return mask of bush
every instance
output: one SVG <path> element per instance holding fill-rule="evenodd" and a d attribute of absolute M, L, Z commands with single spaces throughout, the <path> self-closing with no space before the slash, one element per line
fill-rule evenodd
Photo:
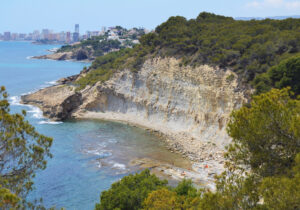
<path fill-rule="evenodd" d="M 152 181 L 145 181 L 150 175 L 148 170 L 141 174 L 131 175 L 112 185 L 112 188 L 101 195 L 101 203 L 97 205 L 97 209 L 158 209 L 167 210 L 175 209 L 188 210 L 195 209 L 199 210 L 256 209 L 271 209 L 278 210 L 285 209 L 289 210 L 300 209 L 300 105 L 300 101 L 290 98 L 289 89 L 278 90 L 274 89 L 267 93 L 255 96 L 249 107 L 243 107 L 239 110 L 233 112 L 228 127 L 228 133 L 233 139 L 233 143 L 229 149 L 227 156 L 231 162 L 226 163 L 226 171 L 215 177 L 216 190 L 213 192 L 208 189 L 195 189 L 190 180 L 184 180 L 175 187 L 166 188 L 165 183 L 152 185 Z M 152 175 L 153 182 L 158 183 L 156 176 Z"/>
<path fill-rule="evenodd" d="M 283 78 L 281 82 L 277 81 L 274 83 L 268 84 L 263 82 L 259 75 L 263 74 L 271 67 L 277 65 L 281 61 L 296 55 L 300 49 L 300 19 L 272 20 L 262 20 L 240 21 L 231 18 L 208 13 L 202 13 L 195 19 L 187 20 L 186 18 L 178 16 L 174 17 L 170 17 L 167 21 L 158 26 L 155 31 L 145 35 L 140 38 L 140 44 L 135 46 L 133 49 L 120 57 L 124 61 L 122 65 L 118 66 L 120 69 L 129 68 L 135 72 L 139 70 L 147 58 L 158 56 L 163 57 L 171 56 L 182 60 L 181 65 L 188 65 L 195 66 L 205 64 L 227 68 L 231 68 L 241 77 L 241 81 L 247 83 L 252 81 L 256 78 L 255 86 L 258 90 L 258 93 L 266 91 L 273 87 L 285 87 L 299 84 L 299 80 L 291 81 L 291 77 L 298 77 L 298 73 Z M 290 69 L 288 73 L 292 73 Z"/>
<path fill-rule="evenodd" d="M 284 174 L 293 166 L 296 154 L 300 152 L 300 101 L 292 99 L 290 97 L 289 89 L 286 88 L 281 90 L 273 89 L 270 92 L 262 94 L 258 96 L 254 96 L 249 107 L 244 106 L 239 110 L 233 111 L 227 129 L 229 136 L 232 137 L 233 144 L 230 146 L 228 156 L 236 165 L 242 165 L 251 167 L 252 171 L 264 177 L 269 176 Z"/>
<path fill-rule="evenodd" d="M 296 96 L 300 94 L 300 56 L 296 56 L 291 58 L 283 60 L 279 65 L 274 66 L 267 71 L 267 73 L 262 74 L 256 77 L 254 81 L 254 85 L 256 89 L 257 93 L 257 94 L 269 91 L 272 87 L 279 88 L 279 89 L 284 88 L 289 86 Z"/>
<path fill-rule="evenodd" d="M 47 163 L 47 158 L 51 158 L 50 148 L 52 144 L 53 139 L 38 133 L 33 126 L 29 124 L 29 122 L 25 120 L 26 113 L 24 110 L 20 113 L 10 114 L 10 105 L 7 99 L 8 95 L 4 87 L 0 87 L 0 209 L 28 209 L 28 206 L 32 206 L 33 210 L 35 208 L 30 203 L 26 201 L 26 197 L 33 187 L 33 181 L 37 171 L 46 169 Z"/>
<path fill-rule="evenodd" d="M 110 189 L 101 193 L 100 200 L 100 204 L 96 204 L 96 208 L 94 209 L 101 210 L 119 209 L 126 210 L 136 210 L 141 208 L 144 200 L 148 195 L 152 191 L 156 190 L 167 185 L 167 181 L 162 181 L 158 179 L 155 175 L 151 175 L 149 170 L 145 170 L 139 174 L 130 175 L 113 184 Z"/>

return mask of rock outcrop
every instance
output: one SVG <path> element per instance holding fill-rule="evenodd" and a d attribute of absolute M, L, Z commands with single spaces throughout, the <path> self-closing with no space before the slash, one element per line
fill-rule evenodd
<path fill-rule="evenodd" d="M 82 49 L 76 49 L 76 50 L 65 52 L 56 52 L 52 54 L 50 54 L 39 56 L 34 56 L 31 58 L 36 59 L 42 59 L 59 60 L 57 61 L 65 60 L 80 61 L 89 62 L 93 60 L 94 60 L 94 56 L 90 53 Z"/>
<path fill-rule="evenodd" d="M 59 60 L 72 60 L 73 54 L 72 52 L 68 52 L 58 53 L 57 52 L 55 53 L 46 55 L 38 56 L 34 56 L 31 58 L 36 59 L 44 59 Z"/>
<path fill-rule="evenodd" d="M 128 69 L 115 74 L 111 79 L 103 84 L 99 83 L 82 91 L 83 99 L 83 103 L 78 112 L 73 115 L 77 117 L 81 114 L 88 111 L 101 115 L 127 121 L 143 125 L 166 133 L 171 132 L 175 134 L 182 133 L 202 141 L 211 142 L 219 145 L 223 145 L 229 142 L 229 138 L 226 133 L 226 125 L 229 115 L 233 109 L 239 108 L 246 101 L 245 92 L 238 87 L 237 76 L 229 70 L 215 68 L 205 65 L 195 68 L 189 66 L 185 67 L 180 67 L 178 59 L 154 59 L 146 62 L 138 73 L 132 73 Z"/>
<path fill-rule="evenodd" d="M 223 148 L 231 141 L 226 132 L 226 127 L 231 111 L 238 108 L 247 101 L 246 90 L 239 87 L 237 75 L 231 71 L 205 65 L 197 67 L 181 66 L 180 61 L 174 58 L 156 58 L 146 61 L 138 73 L 134 73 L 127 69 L 115 73 L 112 78 L 104 83 L 99 82 L 93 86 L 89 86 L 79 92 L 75 92 L 74 88 L 70 85 L 60 85 L 44 89 L 22 98 L 23 102 L 37 105 L 41 107 L 45 115 L 56 120 L 62 120 L 69 117 L 80 118 L 97 118 L 132 123 L 156 131 L 165 136 L 171 150 L 177 151 L 192 160 L 207 164 L 217 169 L 210 174 L 214 174 L 221 171 L 223 164 Z M 82 73 L 79 77 L 74 77 L 74 80 L 86 75 Z"/>
<path fill-rule="evenodd" d="M 35 105 L 41 108 L 43 112 L 44 116 L 45 116 L 53 120 L 64 120 L 70 118 L 72 112 L 78 108 L 82 103 L 82 98 L 81 93 L 75 92 L 75 88 L 70 86 L 62 85 L 54 86 L 39 90 L 38 92 L 29 95 L 25 95 L 21 97 L 22 103 Z"/>

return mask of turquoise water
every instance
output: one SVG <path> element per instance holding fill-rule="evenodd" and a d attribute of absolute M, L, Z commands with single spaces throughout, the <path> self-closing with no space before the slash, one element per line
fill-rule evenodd
<path fill-rule="evenodd" d="M 21 95 L 53 84 L 57 79 L 79 73 L 83 67 L 89 65 L 85 63 L 58 61 L 28 59 L 29 56 L 47 54 L 46 50 L 60 46 L 46 45 L 34 45 L 28 42 L 0 42 L 0 86 L 4 85 L 9 93 L 12 112 L 19 112 L 24 108 L 28 113 L 27 118 L 36 128 L 41 133 L 53 137 L 54 141 L 51 151 L 54 157 L 48 161 L 48 165 L 46 170 L 38 172 L 35 180 L 35 189 L 30 195 L 30 199 L 37 199 L 43 197 L 45 207 L 64 207 L 67 209 L 93 209 L 95 203 L 99 201 L 100 192 L 110 187 L 112 183 L 118 180 L 125 175 L 139 170 L 128 165 L 130 160 L 136 158 L 147 157 L 173 163 L 183 161 L 178 155 L 171 153 L 165 149 L 163 142 L 155 136 L 141 129 L 118 123 L 87 120 L 62 122 L 54 123 L 44 119 L 40 110 L 32 106 L 24 106 L 19 104 L 18 100 Z"/>

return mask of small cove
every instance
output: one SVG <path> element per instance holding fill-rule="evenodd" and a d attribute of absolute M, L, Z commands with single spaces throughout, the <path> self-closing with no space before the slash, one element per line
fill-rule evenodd
<path fill-rule="evenodd" d="M 10 95 L 11 108 L 12 112 L 19 112 L 23 109 L 28 111 L 27 119 L 42 134 L 53 137 L 54 141 L 51 151 L 54 157 L 48 161 L 48 165 L 46 170 L 38 172 L 35 181 L 35 189 L 30 195 L 31 199 L 43 197 L 45 207 L 50 207 L 54 206 L 58 208 L 63 207 L 67 209 L 93 209 L 95 202 L 99 201 L 100 192 L 110 187 L 111 184 L 124 176 L 139 170 L 138 168 L 130 166 L 129 162 L 133 159 L 140 158 L 149 158 L 182 167 L 189 163 L 179 155 L 166 150 L 166 145 L 163 140 L 159 137 L 146 130 L 121 123 L 103 121 L 99 120 L 81 120 L 61 122 L 51 122 L 43 117 L 41 112 L 37 107 L 19 105 L 18 100 L 22 94 L 34 91 L 53 84 L 57 79 L 79 73 L 87 63 L 28 59 L 31 56 L 46 54 L 47 50 L 59 46 L 49 45 L 34 45 L 28 42 L 0 42 L 0 85 L 4 85 Z"/>

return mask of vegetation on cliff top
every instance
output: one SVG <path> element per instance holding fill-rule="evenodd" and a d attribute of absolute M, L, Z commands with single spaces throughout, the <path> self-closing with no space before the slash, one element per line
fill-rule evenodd
<path fill-rule="evenodd" d="M 112 29 L 110 29 L 103 34 L 98 36 L 93 36 L 85 40 L 80 41 L 80 43 L 76 43 L 72 45 L 65 45 L 60 48 L 57 52 L 67 52 L 80 50 L 85 52 L 89 57 L 91 59 L 98 56 L 102 56 L 110 52 L 116 51 L 121 49 L 133 47 L 135 43 L 141 36 L 145 34 L 145 30 L 136 28 L 129 30 L 120 26 L 117 26 Z"/>
<path fill-rule="evenodd" d="M 296 96 L 300 94 L 300 56 L 296 56 L 288 59 L 283 60 L 280 64 L 272 67 L 265 73 L 258 75 L 255 79 L 253 83 L 257 93 L 259 94 L 260 93 L 268 91 L 273 87 L 281 89 L 282 88 L 290 86 L 292 90 L 295 94 Z"/>
<path fill-rule="evenodd" d="M 196 189 L 190 181 L 184 180 L 174 188 L 166 186 L 164 182 L 159 182 L 154 175 L 150 175 L 148 170 L 136 175 L 131 175 L 112 185 L 111 189 L 101 192 L 100 203 L 96 205 L 96 210 L 107 209 L 105 210 L 116 209 L 124 210 L 131 209 L 182 209 L 224 210 L 231 209 L 258 209 L 262 210 L 275 209 L 300 209 L 300 100 L 290 98 L 291 93 L 288 88 L 280 90 L 274 89 L 269 92 L 254 97 L 249 107 L 244 107 L 232 113 L 228 127 L 228 134 L 234 139 L 228 150 L 227 157 L 229 161 L 225 163 L 226 171 L 215 178 L 216 191 L 212 192 L 206 189 Z"/>
<path fill-rule="evenodd" d="M 270 20 L 272 19 L 244 21 L 238 20 L 228 17 L 220 16 L 203 12 L 196 19 L 186 20 L 183 16 L 172 17 L 167 21 L 156 28 L 155 32 L 149 33 L 140 38 L 140 44 L 123 54 L 117 55 L 110 62 L 124 65 L 115 65 L 117 68 L 106 69 L 101 62 L 94 61 L 90 73 L 97 71 L 103 73 L 103 71 L 114 71 L 128 68 L 134 71 L 138 70 L 147 58 L 156 57 L 166 57 L 171 56 L 181 59 L 183 65 L 188 65 L 195 66 L 203 64 L 208 64 L 225 68 L 230 68 L 239 74 L 243 82 L 251 82 L 259 75 L 268 71 L 272 67 L 279 64 L 283 60 L 300 54 L 300 19 Z M 92 85 L 97 78 L 96 75 L 94 81 L 81 81 L 81 85 Z M 273 87 L 271 82 L 270 87 Z"/>
<path fill-rule="evenodd" d="M 89 52 L 89 54 L 92 54 L 92 56 L 101 56 L 105 54 L 103 53 L 107 53 L 111 51 L 111 49 L 120 49 L 125 47 L 120 45 L 122 43 L 117 40 L 108 40 L 103 36 L 96 36 L 98 37 L 93 37 L 89 39 L 81 41 L 79 44 L 67 45 L 61 47 L 57 52 L 67 52 L 80 49 Z"/>

